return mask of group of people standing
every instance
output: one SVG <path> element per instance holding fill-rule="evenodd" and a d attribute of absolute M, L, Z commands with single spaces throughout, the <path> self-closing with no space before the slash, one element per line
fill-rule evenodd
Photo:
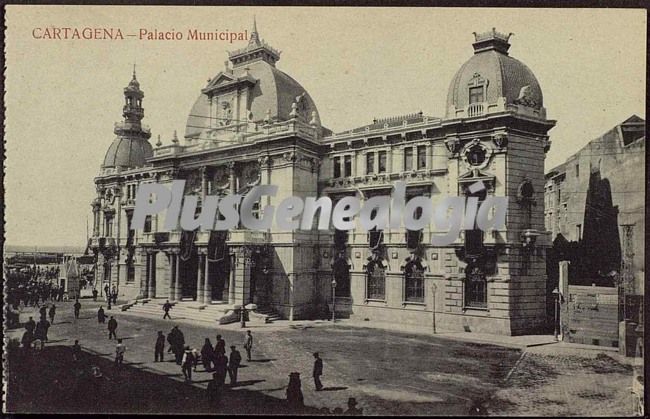
<path fill-rule="evenodd" d="M 186 381 L 192 381 L 192 372 L 196 372 L 200 360 L 206 372 L 213 372 L 213 377 L 219 386 L 225 386 L 226 376 L 229 376 L 231 385 L 237 384 L 238 371 L 241 365 L 242 357 L 235 345 L 230 346 L 230 354 L 226 355 L 226 343 L 220 334 L 216 336 L 216 342 L 214 346 L 207 337 L 200 351 L 185 344 L 185 337 L 177 325 L 171 329 L 166 338 L 162 331 L 158 331 L 154 351 L 154 362 L 164 362 L 164 355 L 165 341 L 170 344 L 167 352 L 173 352 L 176 364 L 180 366 Z M 252 332 L 247 331 L 244 343 L 248 361 L 251 361 L 253 342 Z"/>

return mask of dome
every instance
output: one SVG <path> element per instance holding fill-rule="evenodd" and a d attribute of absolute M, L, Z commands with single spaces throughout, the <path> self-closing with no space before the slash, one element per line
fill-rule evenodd
<path fill-rule="evenodd" d="M 483 34 L 475 34 L 474 55 L 457 71 L 450 84 L 447 97 L 447 117 L 455 117 L 457 109 L 465 109 L 470 103 L 470 94 L 474 95 L 472 102 L 483 102 L 489 105 L 498 104 L 502 97 L 505 105 L 512 104 L 521 105 L 538 110 L 543 109 L 543 96 L 539 83 L 530 69 L 520 61 L 508 55 L 509 44 L 508 40 L 512 34 L 504 35 L 493 30 Z"/>
<path fill-rule="evenodd" d="M 311 97 L 299 83 L 287 74 L 276 68 L 275 64 L 279 59 L 280 53 L 261 40 L 254 26 L 248 45 L 244 48 L 231 52 L 229 57 L 234 67 L 230 69 L 226 61 L 226 69 L 211 79 L 195 102 L 188 116 L 185 133 L 186 138 L 199 136 L 204 130 L 219 124 L 227 124 L 239 122 L 262 122 L 268 118 L 281 121 L 291 119 L 292 106 L 295 101 L 299 108 L 299 114 L 309 122 L 315 113 L 316 119 L 320 125 L 317 108 Z"/>
<path fill-rule="evenodd" d="M 105 156 L 103 164 L 103 168 L 132 168 L 144 166 L 147 158 L 151 157 L 153 153 L 152 147 L 146 139 L 138 138 L 133 138 L 117 137 L 110 146 Z"/>

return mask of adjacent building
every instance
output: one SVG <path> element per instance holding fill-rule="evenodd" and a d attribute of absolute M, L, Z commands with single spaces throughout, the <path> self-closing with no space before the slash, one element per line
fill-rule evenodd
<path fill-rule="evenodd" d="M 547 118 L 541 88 L 530 68 L 509 55 L 510 36 L 493 30 L 475 36 L 472 55 L 450 82 L 445 116 L 439 118 L 418 113 L 376 119 L 363 126 L 334 134 L 324 126 L 315 102 L 301 85 L 277 66 L 281 53 L 262 40 L 254 27 L 246 47 L 229 53 L 229 61 L 200 92 L 190 112 L 182 139 L 175 134 L 171 145 L 150 144 L 151 131 L 142 124 L 144 95 L 135 74 L 125 90 L 124 121 L 115 125 L 115 138 L 95 179 L 97 195 L 93 202 L 94 226 L 90 245 L 96 254 L 98 280 L 117 285 L 120 298 L 173 300 L 181 304 L 233 306 L 252 302 L 292 320 L 322 316 L 335 297 L 337 315 L 377 321 L 511 335 L 533 331 L 544 325 L 547 293 L 544 250 L 550 243 L 544 232 L 544 159 L 550 145 L 548 132 L 556 122 Z M 509 203 L 505 229 L 485 233 L 475 227 L 461 232 L 454 243 L 443 247 L 430 246 L 432 234 L 440 233 L 433 224 L 420 230 L 352 231 L 285 230 L 275 225 L 263 232 L 240 228 L 229 231 L 186 231 L 163 228 L 164 213 L 147 218 L 143 232 L 130 229 L 138 186 L 147 182 L 170 184 L 175 179 L 185 179 L 186 193 L 198 196 L 198 211 L 206 196 L 244 194 L 256 185 L 271 184 L 279 186 L 278 195 L 263 197 L 254 211 L 263 218 L 265 208 L 291 196 L 302 197 L 329 196 L 334 203 L 348 195 L 363 199 L 390 194 L 395 181 L 407 182 L 407 197 L 426 196 L 436 203 L 446 196 L 507 196 Z M 478 190 L 468 187 L 479 181 L 486 187 Z"/>

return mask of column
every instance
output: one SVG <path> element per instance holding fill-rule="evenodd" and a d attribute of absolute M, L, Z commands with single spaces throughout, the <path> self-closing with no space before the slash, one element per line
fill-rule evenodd
<path fill-rule="evenodd" d="M 203 304 L 210 304 L 212 300 L 212 288 L 209 279 L 209 261 L 206 253 L 204 258 L 205 262 L 204 269 L 204 297 Z"/>
<path fill-rule="evenodd" d="M 169 273 L 170 277 L 168 295 L 168 299 L 171 301 L 175 299 L 176 277 L 176 263 L 175 254 L 171 250 L 168 254 L 170 268 Z"/>
<path fill-rule="evenodd" d="M 206 255 L 204 249 L 199 249 L 198 256 L 199 262 L 198 260 L 198 265 L 197 280 L 196 278 L 197 283 L 196 288 L 197 286 L 197 300 L 196 298 L 197 303 L 205 303 L 205 286 L 204 288 L 206 274 L 205 269 L 205 265 Z"/>
<path fill-rule="evenodd" d="M 150 271 L 148 277 L 148 287 L 147 292 L 148 298 L 155 298 L 156 292 L 156 258 L 157 252 L 152 252 L 149 256 L 149 269 Z"/>
<path fill-rule="evenodd" d="M 238 263 L 237 258 L 235 253 L 231 257 L 231 265 L 229 277 L 229 284 L 228 288 L 229 292 L 228 303 L 233 305 L 235 302 L 235 279 L 237 263 Z"/>
<path fill-rule="evenodd" d="M 144 266 L 145 264 L 145 275 L 141 274 L 140 279 L 140 295 L 144 298 L 149 298 L 148 287 L 149 289 L 150 275 L 150 255 L 149 251 L 144 252 L 145 261 Z"/>
<path fill-rule="evenodd" d="M 175 277 L 174 300 L 176 301 L 180 301 L 181 299 L 181 292 L 182 288 L 180 282 L 181 278 L 180 277 L 180 264 L 179 255 L 178 251 L 174 251 L 174 258 L 175 262 L 174 267 Z"/>
<path fill-rule="evenodd" d="M 231 195 L 236 193 L 236 183 L 235 168 L 235 164 L 234 162 L 230 162 L 226 164 L 229 170 L 230 191 Z"/>

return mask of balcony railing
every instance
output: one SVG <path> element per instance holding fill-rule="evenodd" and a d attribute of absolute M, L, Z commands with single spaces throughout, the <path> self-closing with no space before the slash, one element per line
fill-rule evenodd
<path fill-rule="evenodd" d="M 473 117 L 480 116 L 484 114 L 484 107 L 483 103 L 473 103 L 468 106 L 467 111 L 467 116 L 469 117 Z"/>

